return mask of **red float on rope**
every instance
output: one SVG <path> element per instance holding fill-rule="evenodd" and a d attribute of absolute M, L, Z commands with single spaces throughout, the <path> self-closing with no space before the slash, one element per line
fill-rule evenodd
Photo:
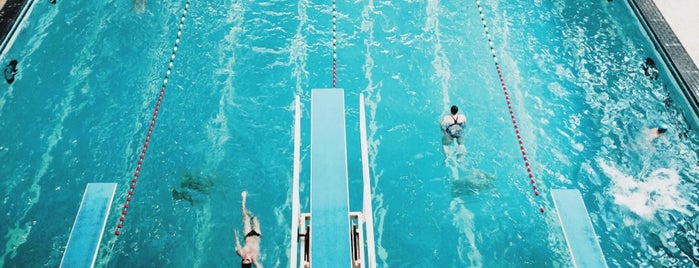
<path fill-rule="evenodd" d="M 179 24 L 177 35 L 170 60 L 170 62 L 165 75 L 161 89 L 159 93 L 152 117 L 141 152 L 138 159 L 138 164 L 128 191 L 124 208 L 121 213 L 122 215 L 119 219 L 119 223 L 115 232 L 117 236 L 121 234 L 122 223 L 125 219 L 125 216 L 131 200 L 139 172 L 141 169 L 145 155 L 155 123 L 166 88 L 167 81 L 169 77 L 174 60 L 184 23 L 183 24 L 189 4 L 189 0 L 187 0 L 182 14 L 181 21 Z"/>
<path fill-rule="evenodd" d="M 504 75 L 500 67 L 495 54 L 495 50 L 494 46 L 492 42 L 493 39 L 490 34 L 486 22 L 480 3 L 481 2 L 477 0 L 476 2 L 480 15 L 483 28 L 487 38 L 492 56 L 495 61 L 495 66 L 501 85 L 507 105 L 512 121 L 523 158 L 524 163 L 527 169 L 528 175 L 532 184 L 532 187 L 536 196 L 540 195 L 539 194 L 538 189 L 536 185 L 534 185 L 535 181 L 533 178 L 534 177 L 531 171 L 529 160 L 525 150 L 522 138 L 517 123 L 507 87 L 504 80 Z M 544 212 L 544 208 L 540 207 L 540 212 Z"/>

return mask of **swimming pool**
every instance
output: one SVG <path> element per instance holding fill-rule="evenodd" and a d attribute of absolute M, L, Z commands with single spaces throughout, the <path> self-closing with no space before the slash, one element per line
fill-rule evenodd
<path fill-rule="evenodd" d="M 660 58 L 624 1 L 505 3 L 501 1 L 481 2 L 526 148 L 541 195 L 534 197 L 475 1 L 370 1 L 337 3 L 338 86 L 346 89 L 350 190 L 361 193 L 357 107 L 359 92 L 366 94 L 378 267 L 568 267 L 570 260 L 548 190 L 567 187 L 581 190 L 609 267 L 673 266 L 692 267 L 697 247 L 697 136 L 690 128 L 695 117 L 683 115 L 683 101 L 665 67 L 658 59 L 659 80 L 649 80 L 639 67 L 645 57 Z M 119 184 L 98 259 L 98 266 L 219 267 L 238 264 L 231 229 L 240 227 L 240 191 L 249 190 L 248 206 L 262 221 L 264 266 L 287 266 L 288 256 L 293 137 L 293 100 L 299 94 L 304 104 L 303 163 L 309 164 L 308 127 L 310 89 L 332 86 L 331 14 L 330 3 L 269 1 L 211 1 L 191 3 L 163 101 L 121 235 L 113 235 L 170 58 L 184 3 L 149 1 L 143 13 L 134 12 L 130 3 L 61 1 L 54 5 L 38 2 L 2 63 L 17 58 L 19 71 L 13 84 L 0 86 L 0 191 L 2 198 L 0 258 L 6 267 L 58 267 L 86 182 L 115 182 Z M 437 122 L 451 104 L 459 105 L 469 119 L 466 129 L 467 160 L 461 165 L 444 165 Z M 653 140 L 645 139 L 645 129 L 659 126 L 668 128 L 668 134 Z M 303 169 L 301 190 L 308 193 L 308 170 Z M 351 193 L 351 208 L 356 210 L 361 197 Z"/>

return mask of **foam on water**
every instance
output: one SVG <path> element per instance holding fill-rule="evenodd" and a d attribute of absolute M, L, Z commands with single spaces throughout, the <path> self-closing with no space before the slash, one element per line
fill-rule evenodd
<path fill-rule="evenodd" d="M 454 216 L 452 222 L 454 226 L 458 226 L 460 235 L 458 241 L 458 255 L 462 263 L 468 263 L 470 267 L 483 267 L 482 259 L 482 255 L 476 244 L 476 239 L 475 235 L 476 227 L 474 223 L 474 214 L 463 205 L 463 201 L 459 198 L 454 198 L 450 204 L 450 211 Z"/>
<path fill-rule="evenodd" d="M 308 47 L 307 38 L 304 34 L 304 30 L 308 21 L 307 9 L 309 4 L 307 0 L 300 0 L 298 3 L 298 11 L 297 15 L 299 20 L 297 28 L 290 45 L 289 52 L 289 61 L 292 66 L 292 75 L 295 79 L 294 88 L 295 95 L 301 95 L 304 91 L 303 81 L 308 80 L 308 72 L 306 68 L 308 54 L 307 47 Z"/>
<path fill-rule="evenodd" d="M 626 207 L 641 217 L 647 220 L 652 219 L 658 210 L 674 210 L 686 214 L 690 214 L 687 206 L 694 206 L 689 200 L 684 198 L 681 189 L 681 178 L 677 171 L 669 168 L 660 168 L 653 170 L 648 174 L 626 174 L 617 168 L 614 164 L 610 164 L 598 158 L 598 163 L 602 170 L 612 181 L 610 192 L 613 196 L 616 204 Z"/>
<path fill-rule="evenodd" d="M 219 59 L 225 66 L 217 70 L 217 74 L 223 77 L 224 82 L 219 90 L 220 94 L 218 105 L 218 111 L 215 117 L 211 118 L 206 126 L 208 140 L 212 144 L 213 150 L 207 158 L 207 166 L 214 171 L 225 157 L 225 146 L 230 137 L 230 133 L 227 112 L 234 103 L 235 87 L 233 83 L 235 76 L 234 70 L 236 63 L 235 47 L 238 42 L 238 37 L 243 28 L 241 27 L 243 15 L 242 9 L 236 4 L 232 4 L 231 8 L 227 9 L 226 23 L 232 26 L 225 38 L 227 42 L 221 44 L 218 49 L 219 55 Z"/>

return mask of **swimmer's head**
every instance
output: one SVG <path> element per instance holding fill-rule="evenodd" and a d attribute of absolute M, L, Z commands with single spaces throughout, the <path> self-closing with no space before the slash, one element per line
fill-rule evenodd
<path fill-rule="evenodd" d="M 458 107 L 456 105 L 452 105 L 454 106 L 451 106 L 450 110 L 452 115 L 454 115 L 458 113 Z"/>
<path fill-rule="evenodd" d="M 666 128 L 658 128 L 657 131 L 658 134 L 662 134 L 668 131 L 667 130 Z"/>
<path fill-rule="evenodd" d="M 242 256 L 241 267 L 242 268 L 248 268 L 252 267 L 252 258 L 248 255 L 250 254 L 246 254 Z"/>
<path fill-rule="evenodd" d="M 648 65 L 653 66 L 655 65 L 654 60 L 649 57 L 647 59 L 646 57 L 645 63 Z"/>

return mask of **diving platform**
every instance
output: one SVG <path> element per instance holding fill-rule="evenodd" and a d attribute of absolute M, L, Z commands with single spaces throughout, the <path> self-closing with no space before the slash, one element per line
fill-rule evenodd
<path fill-rule="evenodd" d="M 350 248 L 350 242 L 348 234 L 349 226 L 348 216 L 349 208 L 345 123 L 344 108 L 344 91 L 329 89 L 327 90 L 313 90 L 311 96 L 311 209 L 313 234 L 313 242 L 311 246 L 311 263 L 318 267 L 342 267 L 348 265 L 350 258 L 350 252 L 344 248 Z"/>
<path fill-rule="evenodd" d="M 344 89 L 331 88 L 311 90 L 310 155 L 310 213 L 300 213 L 299 190 L 298 184 L 300 167 L 300 99 L 296 98 L 296 113 L 294 163 L 294 176 L 292 186 L 292 235 L 290 267 L 350 267 L 354 268 L 367 267 L 375 267 L 371 197 L 369 189 L 369 175 L 366 148 L 366 128 L 360 125 L 360 134 L 362 145 L 363 179 L 364 183 L 362 211 L 356 212 L 350 211 L 349 200 L 345 107 Z M 363 96 L 360 95 L 360 124 L 364 124 Z"/>
<path fill-rule="evenodd" d="M 88 183 L 85 190 L 78 212 L 61 261 L 60 267 L 93 267 L 95 262 L 107 219 L 113 199 L 117 183 Z"/>
<path fill-rule="evenodd" d="M 580 192 L 574 189 L 556 189 L 551 191 L 568 247 L 573 260 L 573 266 L 580 268 L 593 268 L 608 267 L 592 224 Z"/>

